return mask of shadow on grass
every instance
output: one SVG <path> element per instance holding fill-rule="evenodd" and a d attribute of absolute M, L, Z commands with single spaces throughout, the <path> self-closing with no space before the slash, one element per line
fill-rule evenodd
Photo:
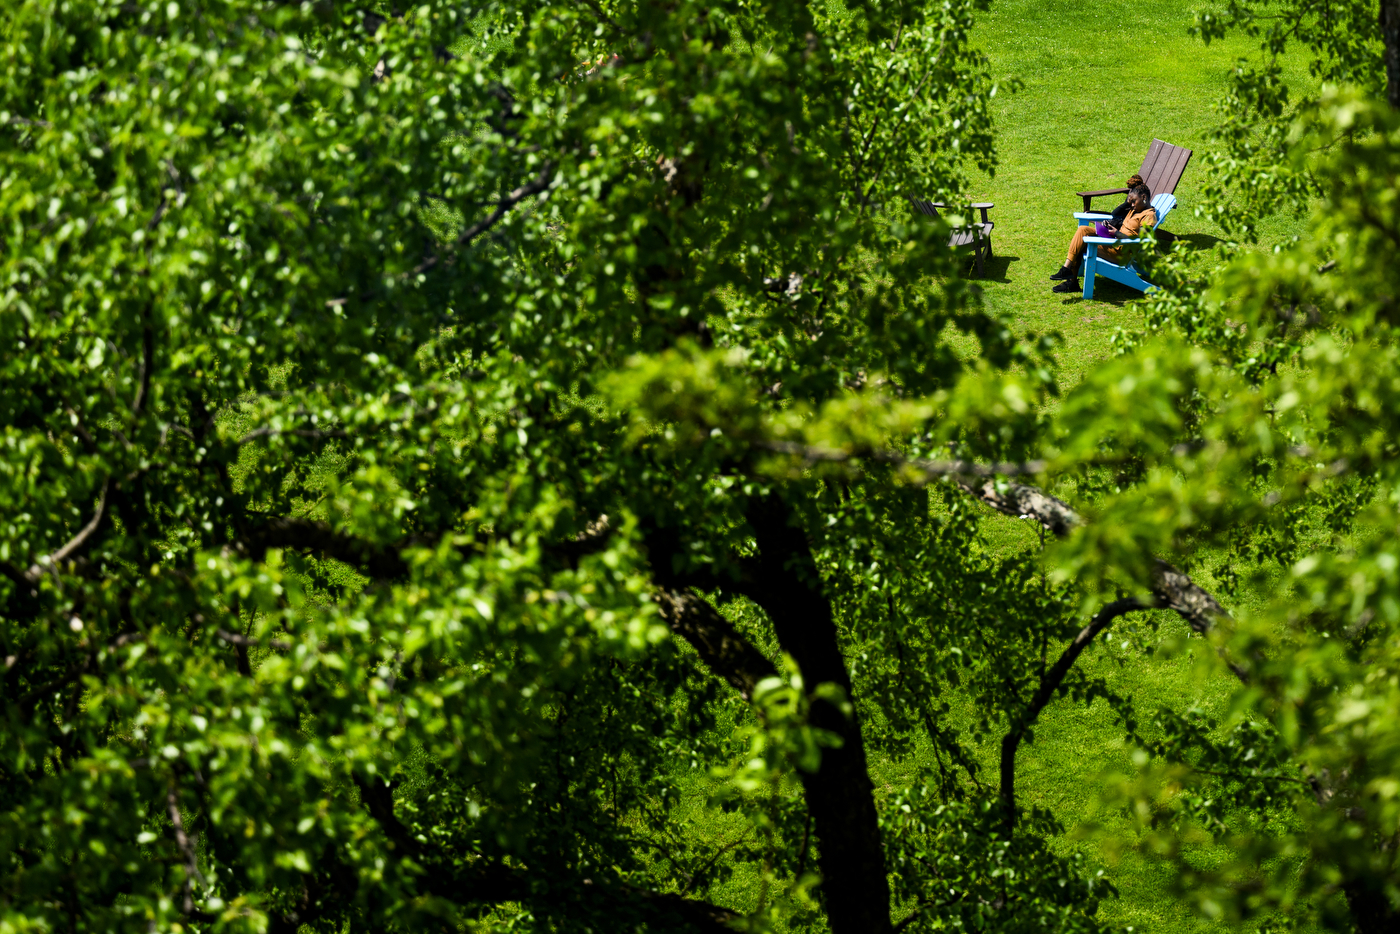
<path fill-rule="evenodd" d="M 1093 298 L 1085 302 L 1082 290 L 1066 296 L 1061 303 L 1065 305 L 1080 305 L 1087 310 L 1099 305 L 1111 306 L 1121 308 L 1128 302 L 1142 298 L 1144 293 L 1110 280 L 1101 278 L 1095 285 Z"/>
<path fill-rule="evenodd" d="M 969 275 L 975 282 L 989 282 L 1010 283 L 1009 268 L 1012 263 L 1020 262 L 1021 258 L 1017 256 L 995 255 L 984 260 L 984 274 L 980 277 L 976 276 L 975 263 L 969 267 Z"/>
<path fill-rule="evenodd" d="M 1187 245 L 1191 250 L 1208 250 L 1217 244 L 1225 242 L 1221 238 L 1206 234 L 1182 234 L 1175 237 L 1178 243 Z"/>

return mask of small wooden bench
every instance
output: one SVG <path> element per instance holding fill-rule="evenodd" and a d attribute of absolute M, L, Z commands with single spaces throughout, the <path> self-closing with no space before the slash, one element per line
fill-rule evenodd
<path fill-rule="evenodd" d="M 967 226 L 956 228 L 952 231 L 949 242 L 949 247 L 956 250 L 970 253 L 974 260 L 978 277 L 983 276 L 985 259 L 992 256 L 992 234 L 995 224 L 990 221 L 988 213 L 995 204 L 990 202 L 980 202 L 969 205 L 973 209 L 980 210 L 981 221 Z M 931 202 L 914 198 L 909 198 L 915 210 L 927 216 L 938 217 L 939 209 L 947 209 L 947 204 L 939 202 Z"/>

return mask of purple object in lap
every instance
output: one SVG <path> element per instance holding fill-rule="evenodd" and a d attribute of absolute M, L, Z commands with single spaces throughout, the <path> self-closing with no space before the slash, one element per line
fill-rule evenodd
<path fill-rule="evenodd" d="M 1107 237 L 1111 238 L 1117 236 L 1117 232 L 1102 221 L 1095 222 L 1095 231 L 1097 236 L 1102 237 Z"/>

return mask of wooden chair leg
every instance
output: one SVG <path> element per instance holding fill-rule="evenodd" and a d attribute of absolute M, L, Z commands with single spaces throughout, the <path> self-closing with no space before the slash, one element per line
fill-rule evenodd
<path fill-rule="evenodd" d="M 984 247 L 979 243 L 975 250 L 976 266 L 978 278 L 984 278 Z"/>
<path fill-rule="evenodd" d="M 1097 257 L 1097 244 L 1087 244 L 1087 250 L 1083 268 L 1084 282 L 1083 298 L 1090 301 L 1093 297 L 1095 278 L 1097 273 L 1096 269 Z"/>

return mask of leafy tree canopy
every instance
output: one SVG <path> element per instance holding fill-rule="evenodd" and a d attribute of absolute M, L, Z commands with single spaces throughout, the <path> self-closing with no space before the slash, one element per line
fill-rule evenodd
<path fill-rule="evenodd" d="M 1050 341 L 1013 332 L 954 277 L 945 225 L 915 222 L 905 196 L 958 197 L 966 170 L 995 168 L 987 62 L 966 43 L 976 4 L 537 3 L 415 8 L 37 1 L 15 5 L 6 41 L 3 305 L 0 314 L 0 633 L 4 657 L 2 925 L 6 930 L 376 930 L 511 926 L 540 930 L 752 929 L 1094 931 L 1107 882 L 1045 846 L 1053 819 L 1016 803 L 1015 755 L 1058 692 L 1116 703 L 1131 736 L 1186 777 L 1180 819 L 1230 828 L 1238 813 L 1291 815 L 1240 841 L 1276 866 L 1309 847 L 1304 877 L 1209 879 L 1236 913 L 1314 911 L 1338 924 L 1394 918 L 1397 745 L 1392 722 L 1364 714 L 1394 706 L 1395 556 L 1383 529 L 1394 527 L 1392 336 L 1396 116 L 1372 98 L 1328 97 L 1315 124 L 1350 128 L 1311 239 L 1291 252 L 1240 261 L 1201 299 L 1179 290 L 1152 307 L 1158 325 L 1061 398 Z M 1237 721 L 1207 725 L 1187 711 L 1139 711 L 1076 668 L 1079 653 L 1122 616 L 1171 609 L 1242 679 Z M 1241 574 L 1284 568 L 1264 609 L 1232 615 L 1188 573 L 1223 547 Z M 1034 517 L 1053 539 L 1052 572 L 978 547 L 979 509 Z M 716 843 L 687 833 L 696 794 L 731 813 L 732 837 Z M 741 864 L 762 880 L 758 906 L 719 905 L 713 888 Z M 870 754 L 930 762 L 900 787 L 874 788 Z M 953 690 L 975 697 L 982 718 L 965 736 L 945 714 Z M 969 742 L 1001 736 L 999 774 L 978 769 Z"/>

